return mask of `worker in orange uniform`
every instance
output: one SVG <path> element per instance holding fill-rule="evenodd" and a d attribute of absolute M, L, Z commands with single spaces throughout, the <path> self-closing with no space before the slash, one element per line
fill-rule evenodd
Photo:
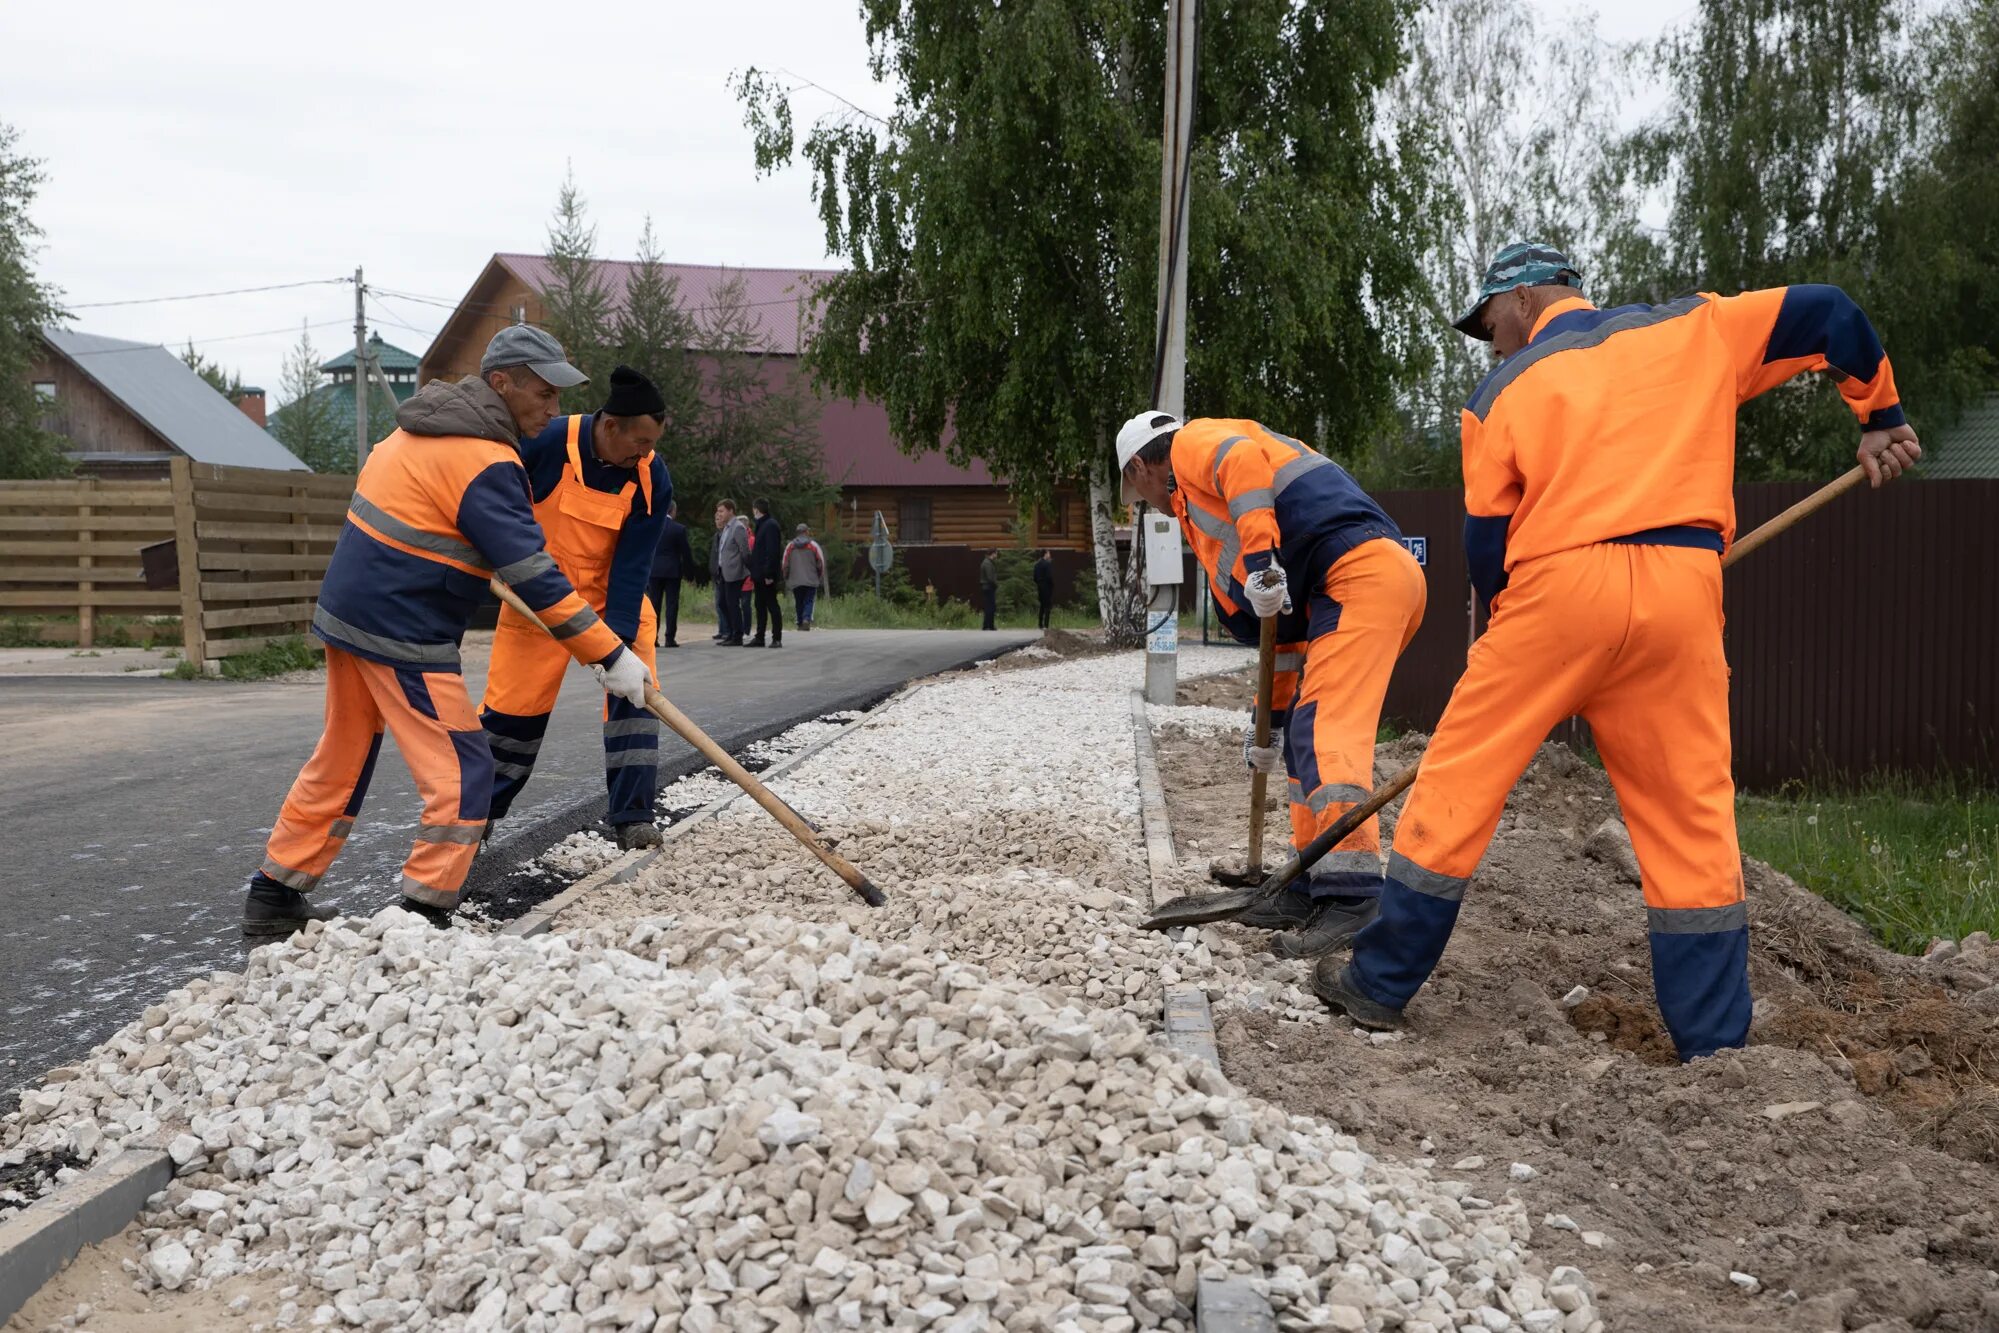
<path fill-rule="evenodd" d="M 1356 937 L 1350 962 L 1324 958 L 1314 970 L 1314 990 L 1363 1026 L 1391 1028 L 1438 962 L 1511 787 L 1551 728 L 1578 713 L 1590 724 L 1641 864 L 1657 1005 L 1683 1061 L 1744 1044 L 1751 1019 L 1745 897 L 1735 833 L 1720 558 L 1732 537 L 1735 418 L 1739 404 L 1807 370 L 1830 370 L 1861 428 L 1858 458 L 1876 486 L 1904 472 L 1921 454 L 1900 406 L 1889 361 L 1863 312 L 1837 287 L 1806 285 L 1599 310 L 1582 296 L 1577 268 L 1547 245 L 1512 244 L 1496 256 L 1460 331 L 1492 342 L 1497 363 L 1461 413 L 1471 582 L 1492 613 L 1434 735 L 1397 826 L 1380 916 Z"/>
<path fill-rule="evenodd" d="M 518 593 L 570 655 L 593 666 L 608 693 L 642 702 L 649 672 L 576 592 L 544 547 L 515 443 L 522 434 L 538 434 L 552 416 L 560 388 L 585 382 L 552 336 L 529 326 L 513 326 L 495 336 L 482 356 L 480 376 L 426 385 L 399 408 L 396 430 L 369 452 L 322 585 L 311 629 L 326 647 L 327 696 L 324 733 L 283 803 L 261 867 L 251 881 L 243 917 L 246 934 L 281 934 L 335 913 L 306 896 L 318 887 L 357 819 L 386 730 L 392 732 L 423 799 L 423 816 L 401 880 L 404 907 L 447 925 L 488 818 L 493 772 L 491 753 L 462 681 L 459 652 L 462 634 L 494 575 Z"/>
<path fill-rule="evenodd" d="M 644 591 L 673 492 L 667 466 L 655 450 L 664 425 L 665 404 L 659 389 L 639 372 L 622 365 L 613 369 L 605 405 L 595 413 L 555 418 L 546 429 L 520 445 L 537 517 L 555 563 L 621 642 L 638 653 L 650 677 L 656 678 L 656 614 Z M 570 657 L 561 647 L 511 609 L 501 608 L 480 716 L 496 763 L 491 820 L 503 819 L 531 775 Z M 656 846 L 662 841 L 652 815 L 661 724 L 638 702 L 606 697 L 603 727 L 609 818 L 621 849 Z"/>
<path fill-rule="evenodd" d="M 1249 420 L 1179 418 L 1149 411 L 1129 420 L 1117 436 L 1117 456 L 1127 493 L 1180 518 L 1185 538 L 1206 572 L 1220 622 L 1242 643 L 1258 642 L 1261 618 L 1277 616 L 1271 745 L 1260 749 L 1246 732 L 1243 751 L 1249 768 L 1272 772 L 1280 754 L 1288 772 L 1293 844 L 1300 849 L 1372 792 L 1374 750 L 1382 704 L 1395 660 L 1416 632 L 1426 604 L 1425 578 L 1394 523 L 1340 466 L 1306 445 Z M 1236 919 L 1242 923 L 1286 932 L 1273 943 L 1281 957 L 1310 958 L 1343 947 L 1378 910 L 1383 881 L 1378 822 L 1370 818 L 1320 861 L 1306 881 Z"/>

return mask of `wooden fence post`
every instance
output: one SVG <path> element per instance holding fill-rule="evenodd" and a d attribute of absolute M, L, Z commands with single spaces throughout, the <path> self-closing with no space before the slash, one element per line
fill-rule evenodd
<path fill-rule="evenodd" d="M 186 659 L 196 671 L 205 670 L 206 650 L 200 592 L 200 571 L 196 535 L 195 502 L 191 460 L 182 455 L 170 459 L 170 478 L 173 501 L 183 636 L 183 651 Z"/>
<path fill-rule="evenodd" d="M 95 616 L 94 594 L 95 586 L 88 572 L 94 565 L 94 557 L 88 553 L 78 556 L 83 575 L 78 584 L 78 650 L 88 650 L 94 648 Z M 95 477 L 82 479 L 79 492 L 77 540 L 87 553 L 96 538 L 95 526 L 91 521 L 94 511 L 89 501 L 91 493 L 97 489 L 99 482 Z"/>

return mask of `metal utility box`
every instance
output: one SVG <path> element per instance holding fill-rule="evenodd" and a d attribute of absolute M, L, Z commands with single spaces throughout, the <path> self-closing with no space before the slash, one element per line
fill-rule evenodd
<path fill-rule="evenodd" d="M 1179 521 L 1169 514 L 1148 511 L 1144 520 L 1144 569 L 1147 583 L 1152 586 L 1178 585 L 1183 582 L 1182 536 Z"/>

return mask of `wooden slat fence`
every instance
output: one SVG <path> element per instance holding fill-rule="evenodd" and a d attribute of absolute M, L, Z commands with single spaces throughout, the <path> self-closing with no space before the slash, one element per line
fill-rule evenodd
<path fill-rule="evenodd" d="M 87 478 L 74 480 L 0 482 L 0 616 L 35 619 L 41 637 L 73 640 L 81 649 L 95 646 L 104 617 L 171 615 L 180 608 L 178 593 L 147 589 L 141 572 L 140 547 L 174 536 L 174 512 L 167 482 Z"/>

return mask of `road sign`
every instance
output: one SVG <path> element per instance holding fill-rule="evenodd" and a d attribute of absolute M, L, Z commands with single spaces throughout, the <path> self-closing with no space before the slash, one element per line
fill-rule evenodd
<path fill-rule="evenodd" d="M 868 559 L 871 567 L 877 574 L 886 573 L 893 563 L 893 548 L 886 523 L 881 511 L 877 510 L 874 515 L 871 540 Z"/>
<path fill-rule="evenodd" d="M 1414 537 L 1405 536 L 1400 539 L 1410 552 L 1420 567 L 1427 567 L 1427 537 L 1420 536 Z"/>

